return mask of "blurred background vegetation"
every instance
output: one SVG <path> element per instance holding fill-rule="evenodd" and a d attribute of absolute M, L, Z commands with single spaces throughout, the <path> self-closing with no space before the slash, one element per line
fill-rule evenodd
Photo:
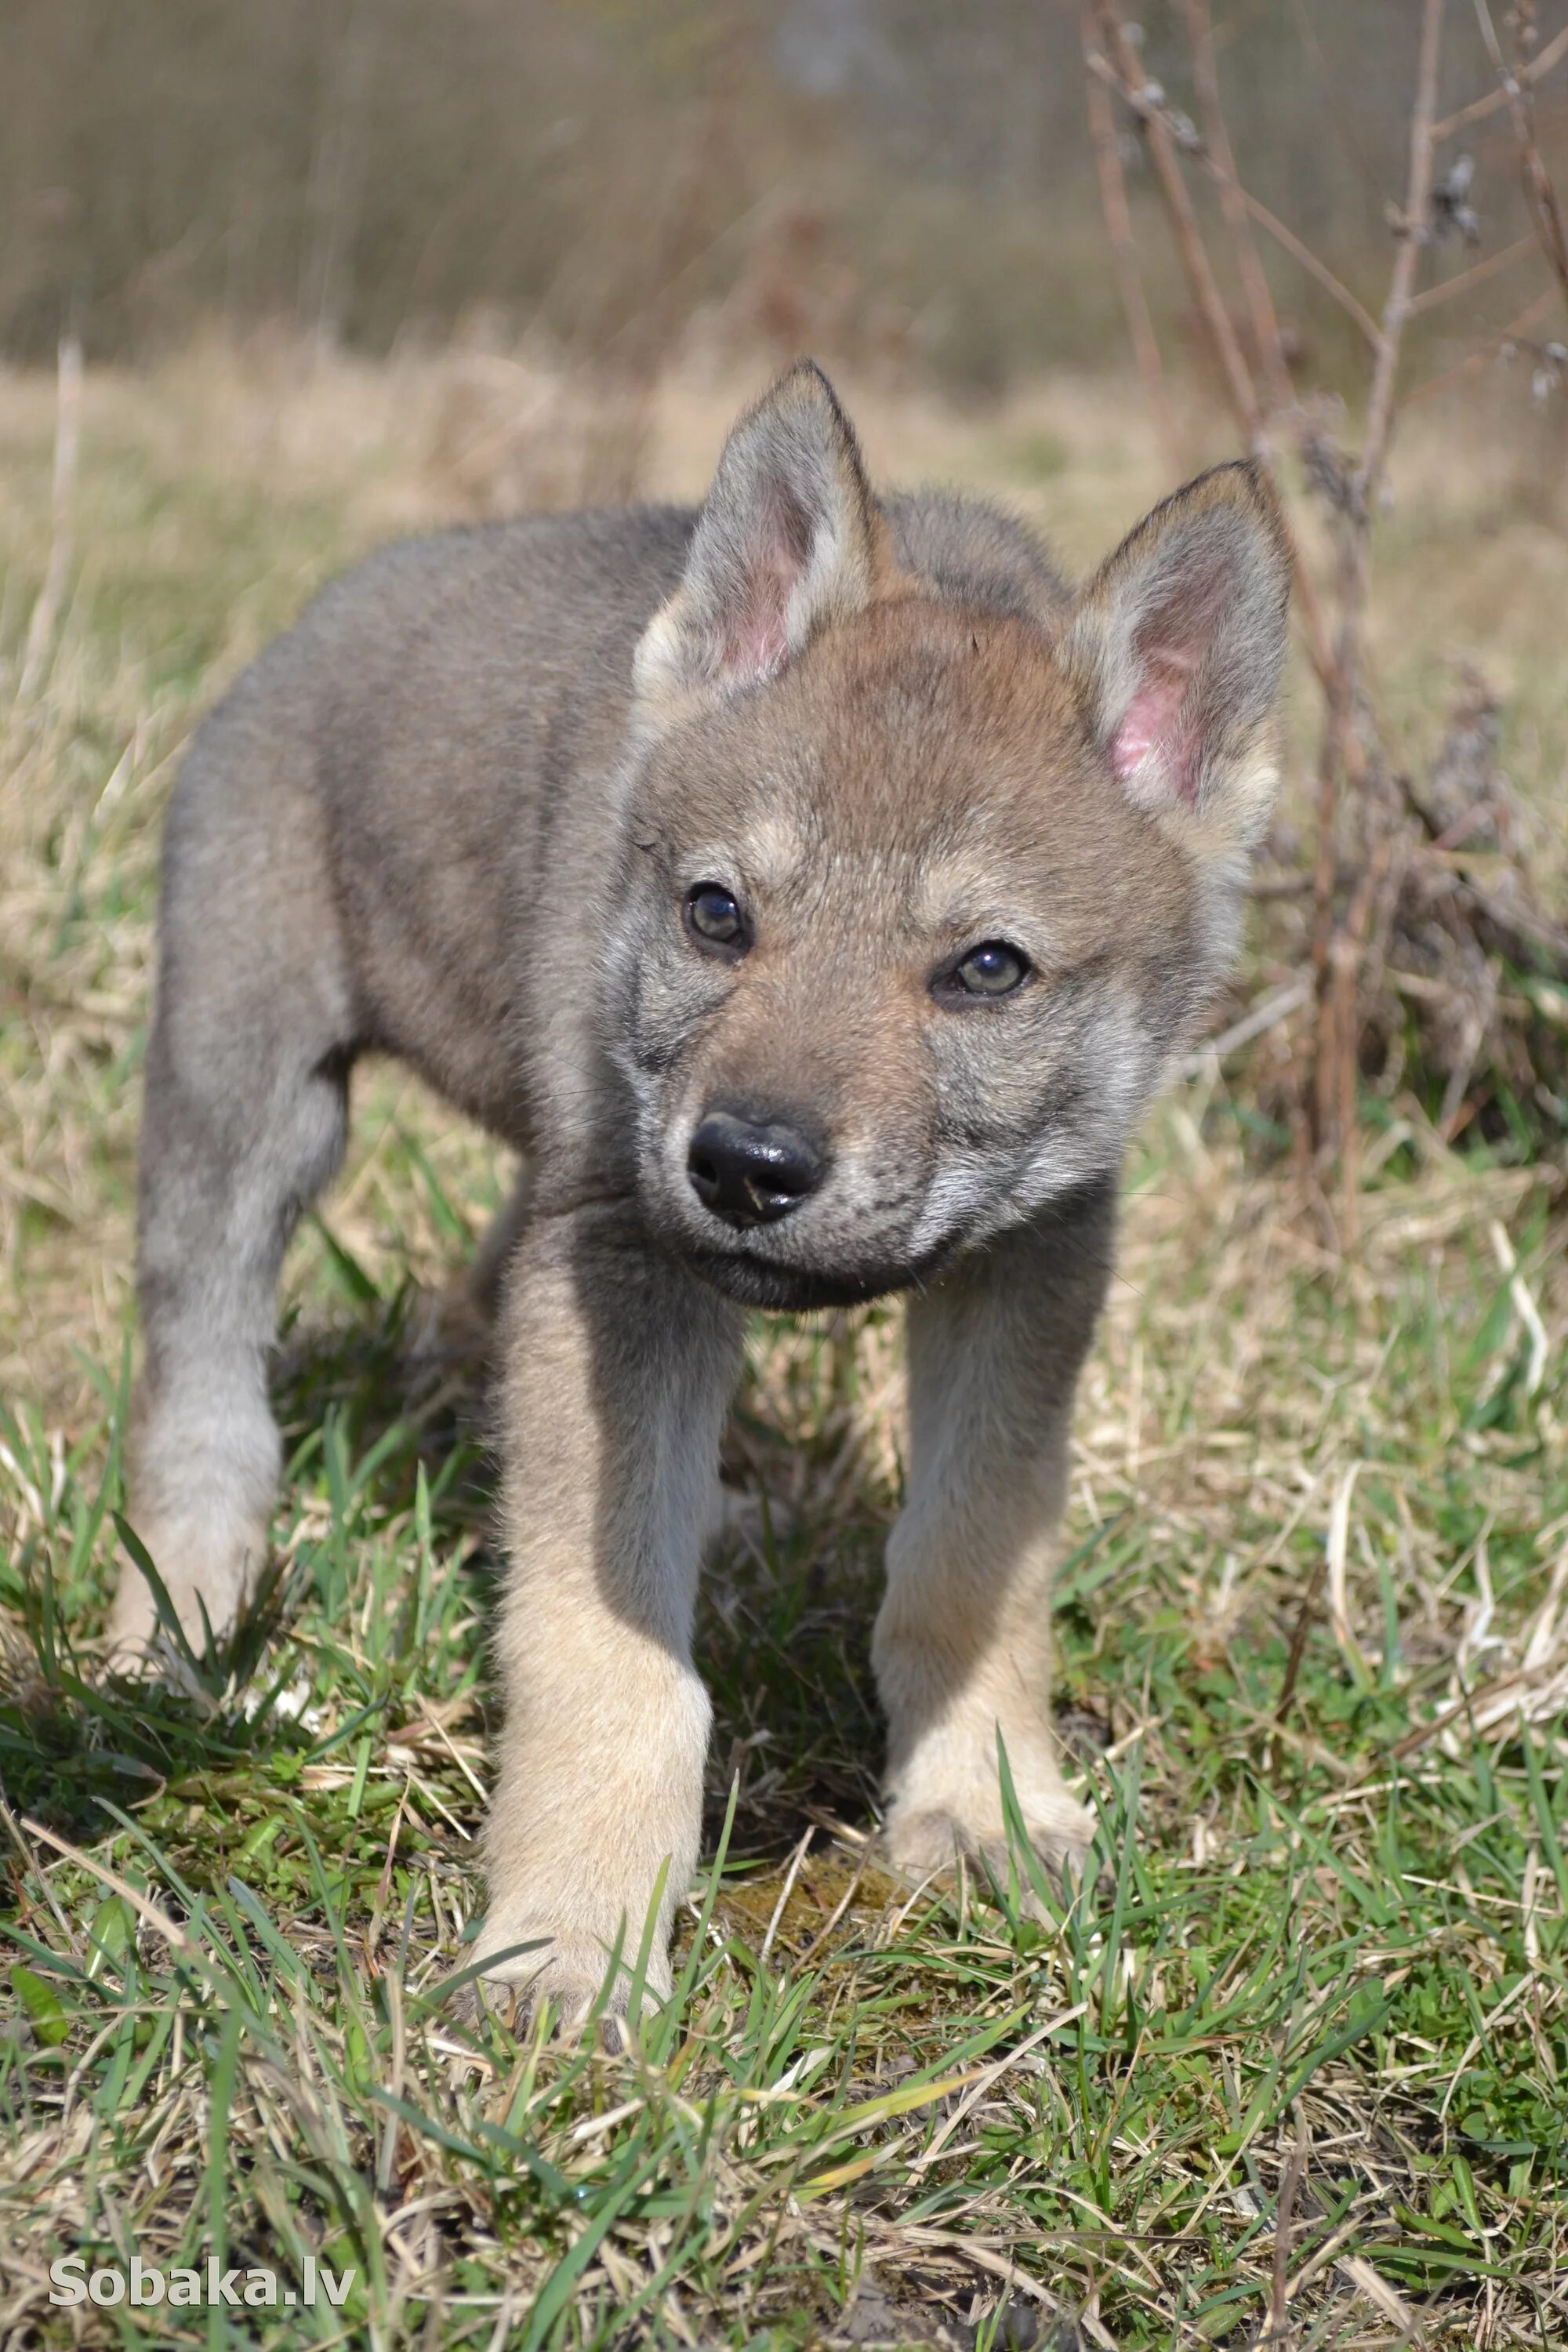
<path fill-rule="evenodd" d="M 275 321 L 376 356 L 412 341 L 531 341 L 575 363 L 644 365 L 649 341 L 697 335 L 721 348 L 809 345 L 831 360 L 928 372 L 960 393 L 996 393 L 1022 373 L 1120 358 L 1124 329 L 1104 250 L 1073 0 L 8 0 L 0 95 L 0 351 L 17 360 L 50 355 L 63 329 L 80 334 L 89 361 L 152 356 L 216 314 L 232 329 Z M 1218 26 L 1218 67 L 1241 178 L 1375 310 L 1386 272 L 1386 209 L 1402 187 L 1418 8 L 1356 0 L 1237 0 Z M 1342 313 L 1288 263 L 1277 271 L 1293 359 L 1314 383 L 1332 382 L 1352 356 Z M 1500 235 L 1523 226 L 1508 119 L 1500 112 L 1475 127 L 1473 206 Z M 1145 63 L 1176 104 L 1193 108 L 1178 0 L 1152 0 L 1142 12 Z M 1493 79 L 1472 10 L 1450 10 L 1438 106 L 1458 105 Z M 1549 164 L 1568 142 L 1568 83 L 1554 78 L 1540 92 L 1537 127 Z M 1184 334 L 1178 272 L 1154 289 L 1159 322 Z M 1124 153 L 1135 210 L 1154 203 L 1136 141 Z M 1501 322 L 1511 307 L 1506 271 L 1477 297 Z"/>

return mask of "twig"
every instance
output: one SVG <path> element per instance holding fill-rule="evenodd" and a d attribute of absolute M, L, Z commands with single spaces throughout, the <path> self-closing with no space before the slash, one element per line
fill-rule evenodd
<path fill-rule="evenodd" d="M 1412 318 L 1468 292 L 1536 247 L 1537 238 L 1531 231 L 1498 252 L 1454 276 L 1412 296 L 1406 315 Z"/>
<path fill-rule="evenodd" d="M 306 316 L 314 361 L 319 366 L 339 341 L 349 295 L 345 265 L 351 247 L 365 149 L 364 134 L 377 26 L 363 0 L 352 0 L 333 65 L 331 89 L 324 92 L 305 197 L 313 224 L 301 281 L 301 310 Z"/>
<path fill-rule="evenodd" d="M 1403 216 L 1403 230 L 1383 316 L 1381 339 L 1369 400 L 1362 457 L 1352 482 L 1355 495 L 1363 509 L 1377 488 L 1384 467 L 1393 425 L 1394 388 L 1403 338 L 1423 249 L 1427 241 L 1433 173 L 1433 125 L 1439 59 L 1443 0 L 1424 0 L 1416 89 L 1410 130 L 1408 185 Z"/>
<path fill-rule="evenodd" d="M 1100 27 L 1130 102 L 1136 111 L 1160 183 L 1184 271 L 1225 377 L 1230 404 L 1249 448 L 1258 446 L 1260 436 L 1260 405 L 1253 380 L 1212 269 L 1167 121 L 1147 93 L 1147 76 L 1118 16 L 1114 0 L 1092 0 Z"/>
<path fill-rule="evenodd" d="M 1297 1613 L 1279 1695 L 1275 1708 L 1275 1724 L 1283 1724 L 1295 1693 L 1312 1618 L 1327 1570 L 1328 1559 L 1326 1551 L 1316 1562 Z"/>
<path fill-rule="evenodd" d="M 1388 1752 L 1394 1760 L 1401 1762 L 1460 1721 L 1473 1719 L 1477 1707 L 1511 1691 L 1530 1678 L 1522 1668 L 1512 1668 L 1482 1682 L 1435 1716 L 1415 1726 L 1398 1739 Z"/>
<path fill-rule="evenodd" d="M 1357 885 L 1340 938 L 1342 950 L 1338 972 L 1341 998 L 1337 1013 L 1340 1045 L 1338 1119 L 1344 1194 L 1342 1231 L 1346 1242 L 1353 1246 L 1360 1235 L 1358 1174 L 1359 1130 L 1356 1115 L 1356 1087 L 1359 1072 L 1360 982 L 1373 917 L 1385 898 L 1392 861 L 1391 841 L 1386 835 L 1376 843 L 1369 866 Z"/>
<path fill-rule="evenodd" d="M 1327 506 L 1335 559 L 1331 583 L 1321 591 L 1291 539 L 1301 635 L 1325 698 L 1317 775 L 1316 841 L 1310 877 L 1260 886 L 1258 896 L 1309 895 L 1314 1032 L 1295 1124 L 1303 1188 L 1323 1201 L 1312 1171 L 1336 1163 L 1345 1207 L 1335 1229 L 1342 1244 L 1354 1239 L 1359 1066 L 1369 992 L 1382 989 L 1389 941 L 1414 873 L 1425 883 L 1433 854 L 1415 849 L 1397 777 L 1382 756 L 1367 685 L 1372 545 L 1397 425 L 1405 407 L 1482 366 L 1489 353 L 1525 335 L 1557 291 L 1536 299 L 1495 339 L 1411 393 L 1402 391 L 1411 320 L 1459 302 L 1541 246 L 1563 297 L 1568 299 L 1568 236 L 1536 139 L 1529 92 L 1568 51 L 1568 30 L 1523 63 L 1535 37 L 1533 0 L 1518 0 L 1507 24 L 1512 62 L 1505 63 L 1488 0 L 1473 0 L 1500 79 L 1497 92 L 1440 122 L 1436 105 L 1446 21 L 1443 0 L 1423 0 L 1408 10 L 1415 52 L 1402 210 L 1391 215 L 1397 243 L 1378 317 L 1237 180 L 1215 58 L 1222 38 L 1211 0 L 1182 0 L 1198 123 L 1188 121 L 1145 70 L 1135 29 L 1122 23 L 1123 0 L 1079 0 L 1096 144 L 1114 159 L 1113 118 L 1107 121 L 1102 91 L 1129 107 L 1142 134 L 1205 353 L 1214 362 L 1226 405 L 1258 461 L 1275 477 L 1285 426 Z M 1437 139 L 1509 106 L 1533 231 L 1441 280 L 1423 255 L 1436 246 Z M 1261 246 L 1267 234 L 1354 320 L 1371 352 L 1358 446 L 1343 457 L 1297 396 Z M 1538 919 L 1505 906 L 1500 889 L 1487 899 L 1476 874 L 1445 868 L 1432 887 L 1449 913 L 1487 938 L 1532 934 Z M 1209 228 L 1188 164 L 1215 184 L 1242 301 L 1231 317 Z M 1107 210 L 1120 264 L 1137 270 L 1121 174 Z M 1541 368 L 1556 370 L 1562 352 L 1552 344 L 1539 357 Z M 1296 0 L 1305 38 L 1313 40 L 1304 0 Z"/>
<path fill-rule="evenodd" d="M 1370 523 L 1390 448 L 1399 359 L 1429 219 L 1433 174 L 1433 133 L 1444 0 L 1423 0 L 1415 92 L 1411 117 L 1407 184 L 1402 227 L 1376 351 L 1360 460 L 1347 486 L 1340 534 L 1340 622 L 1320 766 L 1312 955 L 1321 1010 L 1313 1082 L 1314 1141 L 1321 1160 L 1349 1145 L 1343 1118 L 1347 1099 L 1353 1108 L 1355 1025 L 1353 1015 L 1354 971 L 1343 971 L 1344 954 L 1335 954 L 1334 889 L 1341 786 L 1354 760 L 1354 715 L 1370 572 Z M 1348 944 L 1359 961 L 1359 946 Z"/>
<path fill-rule="evenodd" d="M 803 1968 L 826 1941 L 847 1910 L 863 1880 L 869 1864 L 870 1857 L 868 1850 L 861 1857 L 853 1874 L 831 1912 L 796 1957 L 796 1968 Z"/>
<path fill-rule="evenodd" d="M 143 1922 L 177 1955 L 210 1973 L 210 1963 L 198 1943 L 183 1927 L 141 1890 L 92 1856 L 68 1842 L 30 1816 L 22 1818 L 22 1828 L 83 1869 L 132 1905 Z M 37 1864 L 42 1876 L 42 1863 Z"/>
<path fill-rule="evenodd" d="M 1223 1033 L 1182 1057 L 1173 1066 L 1178 1076 L 1192 1077 L 1216 1068 L 1229 1054 L 1283 1024 L 1310 1001 L 1312 992 L 1309 982 L 1302 980 L 1289 983 L 1271 993 Z"/>
<path fill-rule="evenodd" d="M 1539 296 L 1500 331 L 1453 365 L 1412 389 L 1405 397 L 1405 408 L 1436 394 L 1478 370 L 1526 334 L 1542 318 L 1556 299 L 1553 289 Z"/>
<path fill-rule="evenodd" d="M 1289 2329 L 1288 2305 L 1289 2295 L 1289 2262 L 1294 2210 L 1306 2169 L 1306 2149 L 1299 2144 L 1287 2161 L 1277 2197 L 1274 2225 L 1269 2326 L 1266 2342 L 1285 2352 Z"/>
<path fill-rule="evenodd" d="M 1528 79 L 1516 57 L 1512 68 L 1504 60 L 1487 0 L 1473 0 L 1484 40 L 1502 84 L 1501 92 L 1510 113 L 1526 204 L 1537 241 L 1568 302 L 1568 244 L 1555 191 L 1536 142 Z"/>
<path fill-rule="evenodd" d="M 1100 182 L 1101 205 L 1130 337 L 1152 418 L 1173 472 L 1182 471 L 1181 455 L 1160 352 L 1138 262 L 1121 160 L 1117 151 L 1114 118 L 1102 83 L 1093 70 L 1091 0 L 1085 0 L 1080 14 L 1080 30 L 1089 72 L 1086 82 L 1087 110 Z"/>
<path fill-rule="evenodd" d="M 58 345 L 56 425 L 51 499 L 51 541 L 43 582 L 30 618 L 16 691 L 18 702 L 28 701 L 42 680 L 68 577 L 74 545 L 73 500 L 79 454 L 83 358 L 80 341 L 75 332 L 66 332 Z"/>
<path fill-rule="evenodd" d="M 760 1950 L 759 1960 L 764 1963 L 770 1955 L 776 1933 L 811 1841 L 816 1832 L 814 1825 L 806 1830 L 793 1853 Z"/>
<path fill-rule="evenodd" d="M 1207 0 L 1184 0 L 1184 11 L 1194 64 L 1194 84 L 1204 135 L 1211 159 L 1221 169 L 1220 199 L 1238 276 L 1248 307 L 1255 347 L 1276 410 L 1289 409 L 1294 403 L 1294 391 L 1285 362 L 1276 310 L 1252 235 L 1252 224 L 1238 184 L 1219 93 L 1212 16 Z"/>
<path fill-rule="evenodd" d="M 1379 331 L 1376 321 L 1362 302 L 1303 241 L 1265 205 L 1221 168 L 1213 157 L 1198 155 L 1199 166 L 1223 188 L 1233 188 L 1238 202 L 1323 289 L 1354 322 L 1369 343 L 1375 345 Z"/>
<path fill-rule="evenodd" d="M 1187 150 L 1199 168 L 1224 192 L 1230 193 L 1253 221 L 1262 227 L 1313 278 L 1354 322 L 1368 343 L 1375 348 L 1380 333 L 1377 320 L 1327 265 L 1282 221 L 1211 154 L 1200 147 Z M 1091 72 L 1119 95 L 1142 119 L 1154 110 L 1140 86 L 1129 86 L 1108 59 L 1101 56 L 1089 59 Z"/>
<path fill-rule="evenodd" d="M 1509 103 L 1508 89 L 1501 86 L 1433 124 L 1433 140 L 1443 142 L 1471 123 L 1484 119 Z M 1531 87 L 1568 55 L 1568 27 L 1563 28 L 1533 60 L 1517 71 L 1513 78 L 1522 87 Z"/>
<path fill-rule="evenodd" d="M 1297 404 L 1274 303 L 1251 231 L 1252 219 L 1259 221 L 1344 303 L 1365 330 L 1376 331 L 1362 306 L 1272 213 L 1256 201 L 1239 183 L 1219 91 L 1213 21 L 1209 0 L 1183 0 L 1206 145 L 1197 160 L 1217 183 L 1238 272 L 1248 299 L 1254 336 L 1276 414 L 1295 413 Z M 1296 593 L 1313 667 L 1321 687 L 1329 685 L 1330 646 L 1314 581 L 1287 525 Z"/>
<path fill-rule="evenodd" d="M 1235 419 L 1249 448 L 1266 468 L 1277 494 L 1279 482 L 1263 431 L 1262 403 L 1218 288 L 1180 163 L 1171 127 L 1152 98 L 1140 61 L 1116 13 L 1115 0 L 1092 0 L 1095 15 L 1114 62 L 1085 47 L 1090 82 L 1108 79 L 1134 112 L 1155 165 L 1173 231 L 1193 297 L 1224 375 Z M 1287 520 L 1285 530 L 1310 660 L 1325 693 L 1330 689 L 1331 647 L 1315 588 Z"/>

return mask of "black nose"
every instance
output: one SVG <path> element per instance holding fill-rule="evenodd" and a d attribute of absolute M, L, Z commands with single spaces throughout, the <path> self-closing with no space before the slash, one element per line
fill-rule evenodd
<path fill-rule="evenodd" d="M 824 1172 L 823 1154 L 795 1129 L 782 1121 L 762 1123 L 725 1111 L 707 1113 L 691 1137 L 688 1163 L 689 1181 L 705 1207 L 734 1226 L 747 1226 L 782 1218 L 818 1186 Z"/>

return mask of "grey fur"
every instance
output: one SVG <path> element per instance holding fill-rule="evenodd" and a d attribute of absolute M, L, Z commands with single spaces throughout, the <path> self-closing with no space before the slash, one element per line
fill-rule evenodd
<path fill-rule="evenodd" d="M 1028 1822 L 1052 1855 L 1082 1843 L 1083 1818 L 1059 1782 L 1045 1713 L 1047 1589 L 1073 1386 L 1107 1277 L 1116 1170 L 1131 1125 L 1228 952 L 1239 866 L 1266 793 L 1285 573 L 1266 498 L 1249 469 L 1229 468 L 1167 502 L 1076 601 L 1021 525 L 947 494 L 872 499 L 853 434 L 822 377 L 800 368 L 740 423 L 706 506 L 524 520 L 388 550 L 332 587 L 246 675 L 197 733 L 171 806 L 142 1156 L 140 1292 L 146 1355 L 135 1411 L 132 1513 L 190 1626 L 232 1616 L 261 1562 L 279 1454 L 265 1391 L 276 1278 L 290 1230 L 340 1160 L 353 1065 L 393 1053 L 529 1161 L 531 1192 L 509 1240 L 502 1418 L 514 1579 L 500 1636 L 510 1717 L 490 1832 L 491 1943 L 551 1938 L 531 1986 L 580 2006 L 624 1915 L 635 1931 L 665 1862 L 664 1929 L 694 1856 L 707 1705 L 689 1664 L 691 1586 L 738 1340 L 737 1301 L 803 1307 L 921 1285 L 913 1338 L 916 1462 L 877 1644 L 891 1731 L 891 1848 L 912 1867 L 998 1838 L 994 1738 L 1002 1727 Z M 695 1121 L 718 1100 L 810 1124 L 832 1156 L 824 1187 L 780 1223 L 737 1234 L 696 1201 L 684 1165 Z M 703 879 L 734 889 L 753 911 L 758 945 L 738 964 L 700 953 L 681 924 L 682 894 Z M 1035 968 L 1015 1001 L 964 1002 L 950 974 L 967 941 L 1012 939 Z M 125 1644 L 150 1638 L 150 1599 L 128 1570 L 114 1626 Z M 1158 738 L 1120 789 L 1130 727 Z M 1198 763 L 1195 807 L 1163 782 Z"/>

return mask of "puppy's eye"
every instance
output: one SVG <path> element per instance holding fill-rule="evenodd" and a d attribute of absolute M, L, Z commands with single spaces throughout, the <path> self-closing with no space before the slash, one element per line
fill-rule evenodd
<path fill-rule="evenodd" d="M 749 943 L 744 918 L 733 895 L 721 885 L 706 882 L 698 884 L 687 894 L 684 911 L 688 929 L 700 942 L 742 953 Z"/>
<path fill-rule="evenodd" d="M 1022 953 L 1004 941 L 986 941 L 973 949 L 953 971 L 953 981 L 962 991 L 973 996 L 1000 997 L 1015 992 L 1028 975 L 1030 966 Z"/>

